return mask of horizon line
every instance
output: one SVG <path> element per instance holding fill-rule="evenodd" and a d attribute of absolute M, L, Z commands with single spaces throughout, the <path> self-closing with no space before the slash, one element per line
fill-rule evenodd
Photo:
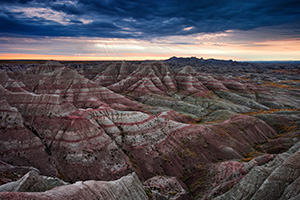
<path fill-rule="evenodd" d="M 183 56 L 177 57 L 178 56 L 174 56 L 164 59 L 84 59 L 80 60 L 74 59 L 75 60 L 69 59 L 39 59 L 31 58 L 17 59 L 13 58 L 3 59 L 0 58 L 0 61 L 51 61 L 74 62 L 91 62 L 110 61 L 162 61 L 167 60 L 173 57 L 180 58 L 192 58 L 192 57 L 196 58 L 200 60 L 202 57 L 201 58 L 193 56 L 181 57 Z M 210 60 L 212 59 L 216 60 L 220 60 L 236 62 L 300 62 L 300 58 L 299 60 L 291 60 L 293 59 L 285 60 L 239 60 L 227 59 L 217 58 L 211 57 L 213 58 L 206 58 L 208 59 L 203 58 L 203 60 Z"/>

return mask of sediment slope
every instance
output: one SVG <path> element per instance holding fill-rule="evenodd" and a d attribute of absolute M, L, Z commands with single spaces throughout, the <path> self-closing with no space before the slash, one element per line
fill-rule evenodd
<path fill-rule="evenodd" d="M 12 72 L 4 71 L 0 72 L 0 160 L 15 166 L 34 167 L 44 175 L 58 177 L 68 182 L 91 180 L 113 181 L 133 172 L 150 187 L 151 179 L 161 180 L 161 188 L 170 180 L 174 185 L 179 179 L 190 188 L 181 189 L 172 185 L 164 192 L 148 189 L 162 198 L 169 198 L 167 191 L 183 192 L 178 197 L 193 194 L 195 198 L 221 198 L 234 193 L 234 187 L 238 187 L 254 169 L 267 165 L 277 159 L 276 155 L 282 153 L 297 142 L 299 126 L 299 108 L 300 100 L 297 92 L 282 88 L 273 90 L 257 82 L 230 75 L 197 71 L 194 67 L 173 68 L 162 62 L 151 63 L 147 62 L 137 64 L 124 62 L 105 63 L 99 66 L 76 69 L 54 62 Z M 248 163 L 239 161 L 250 156 L 254 151 L 256 156 Z M 259 188 L 254 189 L 256 196 L 262 195 Z M 74 195 L 78 193 L 76 184 L 74 188 Z M 205 179 L 207 184 L 203 184 L 199 179 Z M 89 184 L 98 186 L 96 182 L 88 182 Z M 270 184 L 260 188 L 272 188 Z M 225 173 L 216 177 L 223 169 Z M 293 187 L 286 185 L 282 190 Z M 165 174 L 169 178 L 162 178 Z"/>

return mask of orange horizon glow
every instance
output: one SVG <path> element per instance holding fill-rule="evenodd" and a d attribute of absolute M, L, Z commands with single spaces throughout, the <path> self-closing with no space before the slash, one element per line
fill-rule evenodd
<path fill-rule="evenodd" d="M 248 61 L 295 61 L 300 60 L 300 38 L 272 39 L 267 38 L 263 40 L 247 40 L 243 39 L 245 33 L 249 35 L 260 32 L 259 31 L 251 32 L 245 32 L 229 30 L 228 31 L 216 33 L 198 34 L 183 36 L 171 36 L 156 38 L 151 40 L 131 39 L 109 38 L 98 38 L 80 37 L 76 38 L 70 37 L 53 37 L 44 39 L 24 38 L 19 38 L 16 43 L 16 38 L 0 38 L 8 42 L 2 46 L 2 55 L 0 52 L 0 60 L 41 60 L 84 61 L 124 60 L 164 60 L 173 56 L 180 57 L 189 57 L 194 56 L 200 58 L 208 59 L 212 58 L 225 60 Z M 239 37 L 239 40 L 234 39 Z M 10 46 L 9 41 L 12 41 Z M 60 53 L 65 55 L 59 55 Z"/>
<path fill-rule="evenodd" d="M 52 55 L 32 54 L 0 54 L 0 60 L 47 60 L 70 61 L 121 61 L 126 60 L 130 61 L 155 60 L 164 60 L 174 56 L 179 57 L 192 57 L 192 56 L 205 59 L 218 59 L 223 60 L 246 61 L 299 61 L 300 59 L 271 59 L 273 58 L 267 59 L 242 59 L 235 57 L 228 56 L 212 55 L 201 56 L 192 54 L 190 55 L 182 54 L 184 55 L 174 54 L 166 54 L 162 55 L 158 54 L 129 54 L 121 56 L 90 56 L 56 55 Z M 249 51 L 249 56 L 251 53 L 251 51 Z"/>
<path fill-rule="evenodd" d="M 45 60 L 76 61 L 108 61 L 135 60 L 139 61 L 144 60 L 164 60 L 169 58 L 173 56 L 180 57 L 190 57 L 195 55 L 188 56 L 184 55 L 173 55 L 173 54 L 163 56 L 150 54 L 140 55 L 141 54 L 134 55 L 136 54 L 128 54 L 127 56 L 121 57 L 106 56 L 100 57 L 101 56 L 96 57 L 88 56 L 74 56 L 54 55 L 50 55 L 30 54 L 0 54 L 0 60 Z M 229 60 L 233 58 L 229 57 L 221 57 L 211 56 L 203 59 L 207 59 L 211 58 Z"/>

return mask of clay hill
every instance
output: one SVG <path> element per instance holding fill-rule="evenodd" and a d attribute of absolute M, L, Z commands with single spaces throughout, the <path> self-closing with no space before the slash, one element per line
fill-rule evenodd
<path fill-rule="evenodd" d="M 49 61 L 44 64 L 36 63 L 27 63 L 2 64 L 0 74 L 0 185 L 0 199 L 75 199 L 144 199 L 162 200 L 167 199 L 300 199 L 300 66 L 296 64 L 239 63 L 234 61 L 208 60 L 193 58 L 173 58 L 165 61 L 99 62 L 63 62 Z"/>

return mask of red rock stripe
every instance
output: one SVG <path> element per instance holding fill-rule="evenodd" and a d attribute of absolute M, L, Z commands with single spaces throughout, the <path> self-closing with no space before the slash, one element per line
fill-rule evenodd
<path fill-rule="evenodd" d="M 58 103 L 41 102 L 17 102 L 9 101 L 9 103 L 14 104 L 28 104 L 26 105 L 31 104 L 38 104 L 45 105 L 43 104 L 56 105 L 62 105 L 63 103 L 64 102 L 60 103 L 56 104 Z"/>
<path fill-rule="evenodd" d="M 47 140 L 53 141 L 52 140 L 56 142 L 60 142 L 71 143 L 76 143 L 82 141 L 87 141 L 93 139 L 94 139 L 103 135 L 103 133 L 99 133 L 101 134 L 97 134 L 93 136 L 83 138 L 75 140 L 69 140 L 62 138 L 58 138 L 60 139 L 49 137 L 45 137 L 46 141 Z"/>

